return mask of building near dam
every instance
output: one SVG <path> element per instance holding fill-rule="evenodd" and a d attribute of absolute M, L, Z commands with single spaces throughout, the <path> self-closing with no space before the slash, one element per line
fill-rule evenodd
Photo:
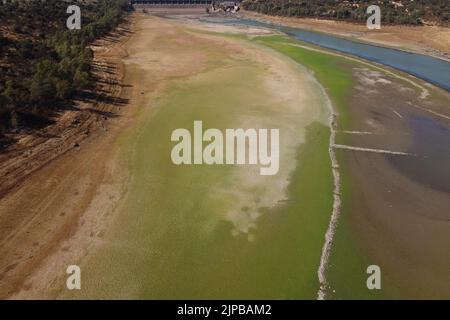
<path fill-rule="evenodd" d="M 206 7 L 217 8 L 221 8 L 225 10 L 225 11 L 231 9 L 235 10 L 240 7 L 240 1 L 228 1 L 206 0 L 130 0 L 130 5 L 138 7 L 173 7 L 180 8 L 187 7 L 185 8 L 196 7 L 201 7 L 208 8 Z"/>
<path fill-rule="evenodd" d="M 157 6 L 194 6 L 198 5 L 203 6 L 208 5 L 212 5 L 214 1 L 212 0 L 131 0 L 130 3 L 132 5 L 136 5 Z"/>

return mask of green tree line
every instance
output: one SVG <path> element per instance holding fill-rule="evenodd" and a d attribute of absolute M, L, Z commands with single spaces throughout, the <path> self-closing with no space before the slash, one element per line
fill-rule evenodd
<path fill-rule="evenodd" d="M 46 118 L 59 108 L 70 102 L 72 98 L 83 91 L 90 83 L 90 75 L 93 53 L 89 46 L 92 41 L 109 33 L 122 21 L 124 14 L 128 9 L 128 1 L 124 0 L 73 1 L 49 0 L 32 0 L 28 1 L 0 0 L 0 80 L 0 134 L 10 128 L 28 125 L 25 119 L 30 115 Z M 69 16 L 66 12 L 68 5 L 76 4 L 81 8 L 82 24 L 81 30 L 67 30 L 66 21 Z"/>

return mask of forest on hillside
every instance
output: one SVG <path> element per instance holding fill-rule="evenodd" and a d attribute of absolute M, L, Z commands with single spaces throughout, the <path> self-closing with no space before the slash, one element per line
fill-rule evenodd
<path fill-rule="evenodd" d="M 368 17 L 366 10 L 369 5 L 378 5 L 381 9 L 381 17 L 382 23 L 389 24 L 418 25 L 422 25 L 428 23 L 448 26 L 450 22 L 450 0 L 399 0 L 395 1 L 389 0 L 288 0 L 244 0 L 242 6 L 244 9 L 270 15 L 294 17 L 308 17 L 325 19 L 340 20 L 352 22 L 365 22 Z"/>
<path fill-rule="evenodd" d="M 124 14 L 128 9 L 128 1 L 124 0 L 73 1 L 53 0 L 31 0 L 27 1 L 3 0 L 0 3 L 0 137 L 3 132 L 11 129 L 29 126 L 38 119 L 45 121 L 57 110 L 70 103 L 71 99 L 82 93 L 91 82 L 90 73 L 93 53 L 89 46 L 94 40 L 109 33 L 122 21 Z M 67 18 L 71 15 L 66 12 L 69 5 L 77 4 L 81 8 L 82 26 L 80 30 L 69 30 L 66 25 Z"/>

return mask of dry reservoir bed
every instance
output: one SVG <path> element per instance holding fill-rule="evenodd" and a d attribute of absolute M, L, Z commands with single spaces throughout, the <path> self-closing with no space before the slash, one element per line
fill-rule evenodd
<path fill-rule="evenodd" d="M 446 250 L 450 242 L 448 226 L 449 199 L 446 160 L 450 152 L 446 146 L 449 129 L 448 93 L 403 74 L 296 42 L 267 30 L 256 28 L 203 25 L 135 14 L 131 35 L 117 46 L 117 58 L 124 69 L 123 85 L 130 102 L 109 137 L 66 156 L 78 164 L 86 163 L 82 172 L 75 167 L 69 176 L 55 162 L 45 169 L 54 174 L 27 180 L 21 189 L 2 200 L 1 212 L 9 212 L 19 202 L 24 215 L 29 215 L 37 200 L 46 216 L 36 215 L 26 228 L 10 230 L 9 244 L 2 247 L 0 294 L 14 298 L 272 298 L 277 299 L 316 298 L 321 284 L 319 296 L 329 298 L 414 297 L 445 297 L 449 295 L 448 286 L 450 258 Z M 260 175 L 259 166 L 239 165 L 205 165 L 175 166 L 170 157 L 172 148 L 171 133 L 178 128 L 191 128 L 196 120 L 202 120 L 204 128 L 278 128 L 280 133 L 279 173 L 272 176 Z M 366 285 L 366 266 L 378 264 L 383 271 L 383 291 L 368 291 Z M 66 266 L 78 264 L 82 271 L 82 291 L 68 291 L 65 286 Z M 29 263 L 23 263 L 18 241 L 31 244 L 41 231 L 49 237 L 44 246 L 37 245 Z M 29 203 L 27 189 L 51 184 L 57 178 L 66 183 L 53 197 L 36 192 Z M 50 216 L 65 217 L 64 224 L 47 228 Z M 333 164 L 340 177 L 338 190 L 332 168 L 333 154 L 339 165 Z M 328 246 L 324 246 L 326 230 L 332 237 Z M 47 221 L 45 228 L 31 227 Z M 96 171 L 103 160 L 102 171 Z"/>

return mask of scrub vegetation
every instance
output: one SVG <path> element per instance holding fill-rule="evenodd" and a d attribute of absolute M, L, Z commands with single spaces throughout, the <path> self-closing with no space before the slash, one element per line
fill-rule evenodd
<path fill-rule="evenodd" d="M 371 5 L 375 4 L 381 7 L 382 13 L 382 22 L 392 24 L 421 25 L 428 23 L 444 25 L 448 25 L 450 21 L 450 11 L 447 0 L 427 0 L 405 1 L 400 0 L 396 1 L 386 0 L 381 1 L 361 0 L 342 1 L 330 0 L 297 0 L 293 1 L 277 0 L 245 0 L 242 4 L 244 9 L 270 15 L 294 17 L 306 17 L 366 23 L 367 18 L 366 9 Z"/>
<path fill-rule="evenodd" d="M 128 5 L 126 0 L 74 1 L 69 2 L 57 0 L 34 1 L 0 1 L 0 135 L 10 129 L 24 128 L 39 124 L 45 124 L 55 111 L 70 104 L 73 98 L 82 94 L 92 81 L 90 74 L 92 66 L 93 52 L 88 45 L 113 30 L 122 20 Z M 67 30 L 66 21 L 70 15 L 66 12 L 69 5 L 77 5 L 81 8 L 82 30 Z"/>

